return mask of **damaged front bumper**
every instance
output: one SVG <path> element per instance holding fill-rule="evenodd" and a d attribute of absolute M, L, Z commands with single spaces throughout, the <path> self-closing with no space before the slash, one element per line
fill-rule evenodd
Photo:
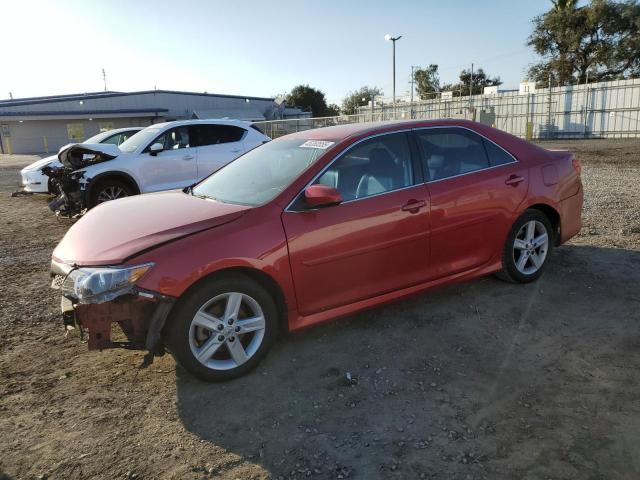
<path fill-rule="evenodd" d="M 88 182 L 84 177 L 84 171 L 74 171 L 66 167 L 50 167 L 48 166 L 43 168 L 43 174 L 50 179 L 51 189 L 59 195 L 49 203 L 49 207 L 57 216 L 72 217 L 80 215 L 86 211 L 87 206 L 86 189 Z"/>
<path fill-rule="evenodd" d="M 61 194 L 49 206 L 58 216 L 72 217 L 82 215 L 88 207 L 87 190 L 90 179 L 85 178 L 83 169 L 96 164 L 114 159 L 122 153 L 117 146 L 110 144 L 69 144 L 59 149 L 58 158 L 62 166 L 58 167 L 46 166 L 42 169 L 42 173 L 51 179 L 51 187 Z"/>
<path fill-rule="evenodd" d="M 139 288 L 134 285 L 127 291 L 110 300 L 99 303 L 80 303 L 69 287 L 70 274 L 77 268 L 52 261 L 52 288 L 60 291 L 62 295 L 61 303 L 63 322 L 67 330 L 78 327 L 81 335 L 88 334 L 88 350 L 100 350 L 114 348 L 121 348 L 141 350 L 147 350 L 142 367 L 152 364 L 154 356 L 162 356 L 165 352 L 161 333 L 169 313 L 175 302 L 175 298 Z M 113 341 L 111 337 L 112 326 L 116 322 L 126 337 L 127 341 Z"/>

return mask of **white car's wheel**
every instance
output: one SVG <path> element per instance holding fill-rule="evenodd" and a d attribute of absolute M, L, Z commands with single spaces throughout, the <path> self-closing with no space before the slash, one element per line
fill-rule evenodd
<path fill-rule="evenodd" d="M 129 184 L 117 178 L 105 178 L 107 179 L 97 181 L 96 185 L 91 187 L 91 192 L 88 206 L 93 207 L 99 204 L 109 201 L 127 197 L 136 194 Z"/>

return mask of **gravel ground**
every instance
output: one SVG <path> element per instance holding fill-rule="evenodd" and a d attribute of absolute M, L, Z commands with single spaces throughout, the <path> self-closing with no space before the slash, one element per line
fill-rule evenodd
<path fill-rule="evenodd" d="M 640 141 L 626 140 L 544 142 L 546 148 L 571 148 L 582 161 L 586 196 L 583 233 L 555 252 L 545 275 L 533 285 L 510 285 L 489 277 L 440 290 L 283 338 L 255 373 L 227 384 L 204 384 L 188 376 L 167 354 L 145 370 L 137 370 L 143 353 L 123 351 L 89 352 L 76 336 L 65 337 L 58 316 L 59 300 L 49 288 L 48 257 L 70 223 L 54 219 L 41 196 L 9 198 L 17 183 L 18 167 L 31 159 L 0 157 L 0 462 L 0 478 L 267 478 L 640 479 L 639 291 L 640 281 Z"/>

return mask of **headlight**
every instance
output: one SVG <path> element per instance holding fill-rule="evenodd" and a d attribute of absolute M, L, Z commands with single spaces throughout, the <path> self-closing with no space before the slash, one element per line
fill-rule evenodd
<path fill-rule="evenodd" d="M 116 267 L 80 268 L 72 271 L 68 276 L 62 288 L 64 293 L 68 293 L 75 297 L 79 303 L 103 303 L 130 292 L 134 286 L 154 265 L 153 262 L 141 265 L 121 268 Z"/>

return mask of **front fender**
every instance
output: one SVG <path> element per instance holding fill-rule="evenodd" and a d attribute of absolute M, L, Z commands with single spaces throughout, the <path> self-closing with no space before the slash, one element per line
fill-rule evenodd
<path fill-rule="evenodd" d="M 235 268 L 246 268 L 260 272 L 268 276 L 278 285 L 284 296 L 287 306 L 291 309 L 297 305 L 289 263 L 287 243 L 280 219 L 280 208 L 273 204 L 251 210 L 241 217 L 229 223 L 158 246 L 129 259 L 126 264 L 153 262 L 155 266 L 139 283 L 140 287 L 173 297 L 180 297 L 193 285 L 211 275 L 226 269 Z"/>

